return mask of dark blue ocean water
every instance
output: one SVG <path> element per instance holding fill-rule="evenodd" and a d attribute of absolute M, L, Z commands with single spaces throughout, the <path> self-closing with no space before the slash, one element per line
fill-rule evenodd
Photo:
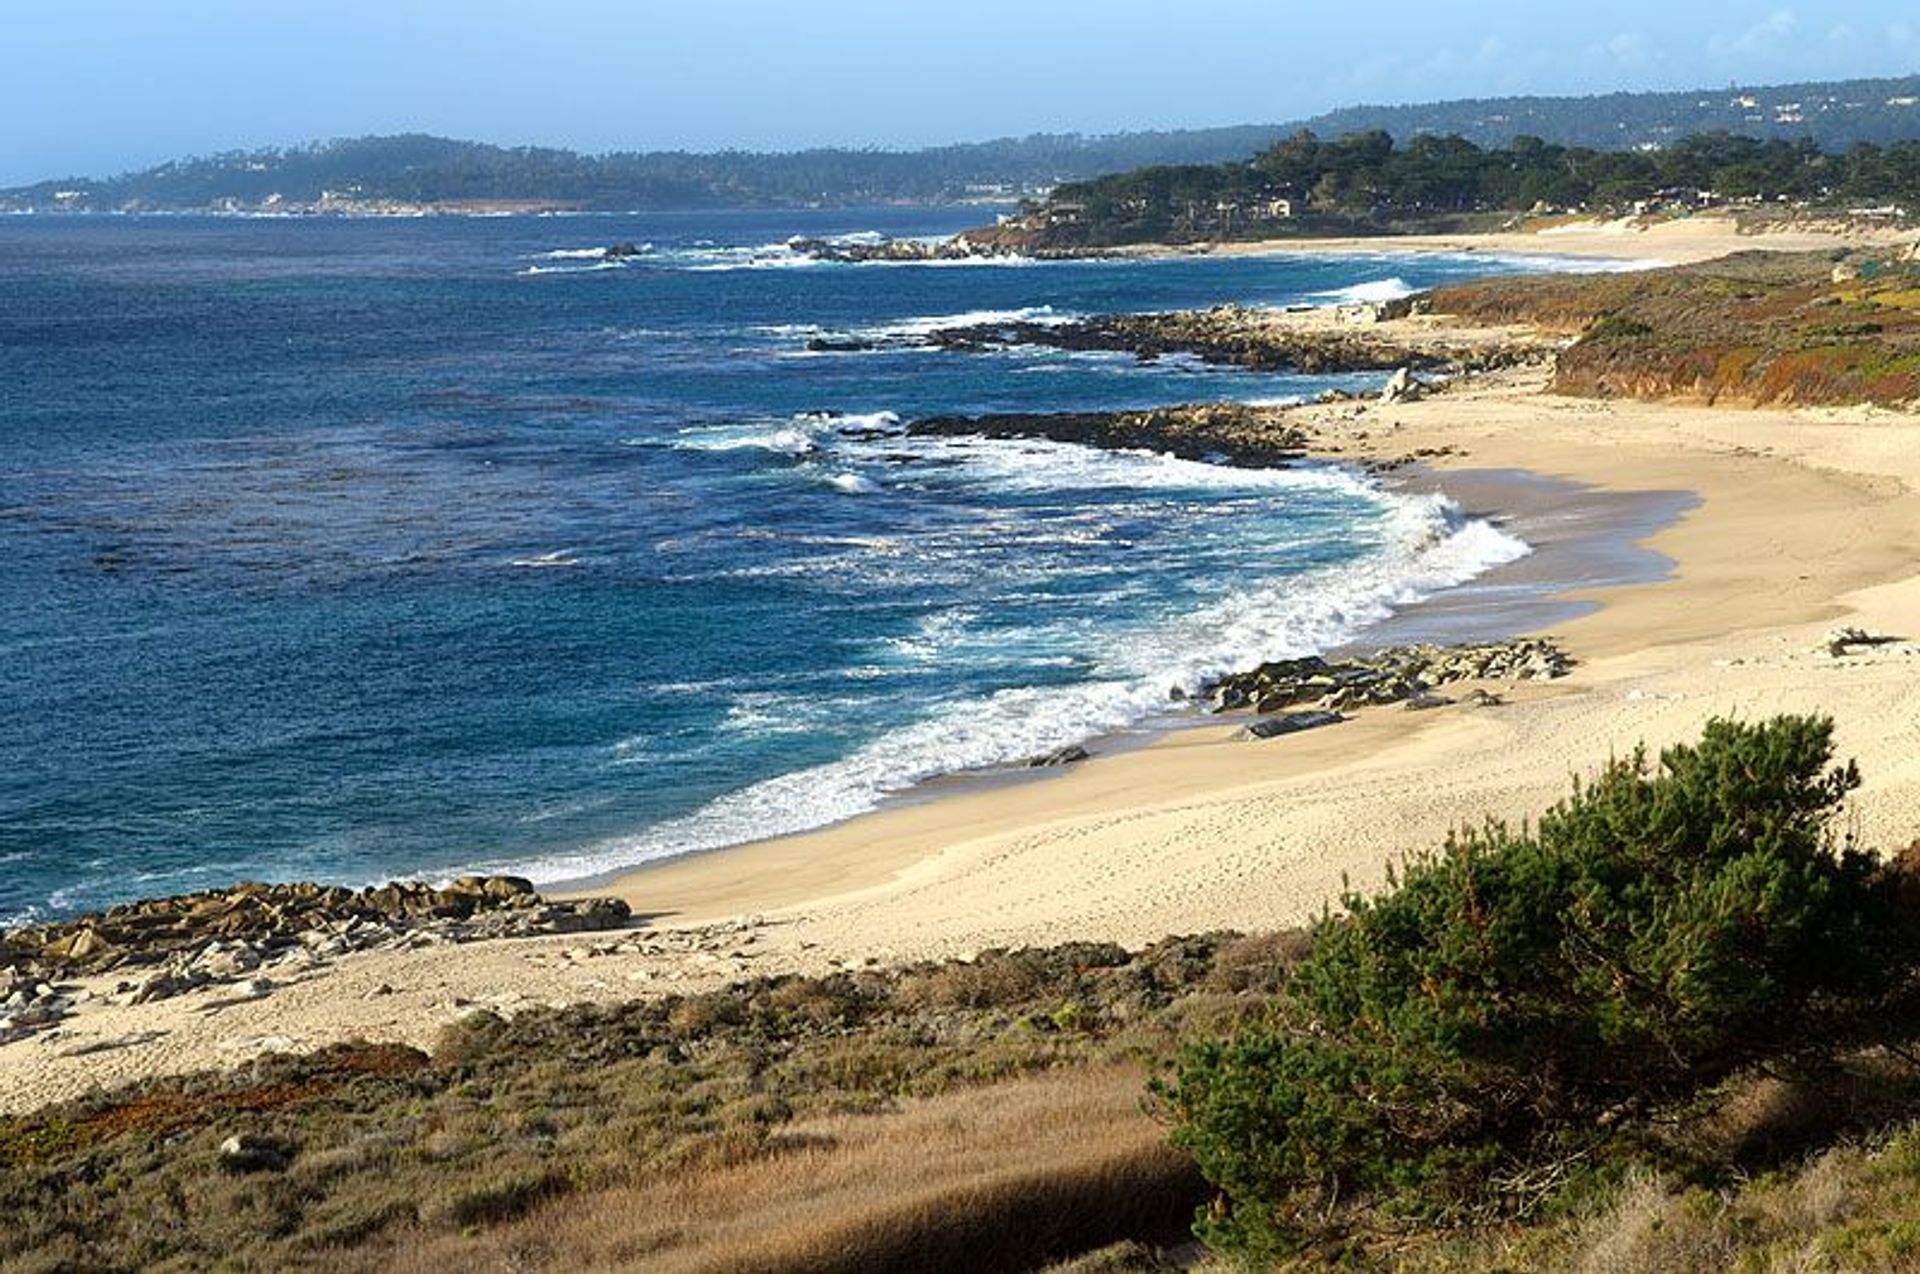
<path fill-rule="evenodd" d="M 7 218 L 0 227 L 0 919 L 254 878 L 374 879 L 509 864 L 548 879 L 824 823 L 934 774 L 1004 763 L 1165 711 L 1169 688 L 1251 661 L 1343 640 L 1397 607 L 1519 550 L 1435 499 L 1388 495 L 1337 469 L 1258 473 L 1041 443 L 901 439 L 893 424 L 920 414 L 1105 407 L 1310 394 L 1330 382 L 1061 353 L 805 352 L 809 334 L 895 334 L 981 312 L 1046 315 L 1321 299 L 1353 287 L 1385 292 L 1514 266 L 1467 257 L 904 266 L 810 266 L 778 246 L 789 234 L 952 232 L 980 213 L 912 211 L 406 221 Z M 652 246 L 619 267 L 587 254 L 618 239 Z"/>

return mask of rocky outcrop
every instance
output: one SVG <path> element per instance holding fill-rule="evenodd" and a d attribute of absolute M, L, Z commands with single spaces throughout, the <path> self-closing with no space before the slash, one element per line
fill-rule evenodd
<path fill-rule="evenodd" d="M 66 921 L 18 928 L 0 935 L 0 1043 L 59 1021 L 79 1002 L 62 981 L 93 974 L 127 973 L 111 995 L 122 1003 L 143 1003 L 218 984 L 230 984 L 243 1000 L 269 994 L 278 983 L 268 971 L 292 964 L 305 967 L 359 950 L 603 930 L 620 927 L 631 917 L 627 903 L 617 899 L 549 900 L 524 879 L 508 876 L 467 876 L 442 887 L 398 882 L 357 891 L 312 883 L 269 885 L 249 882 L 227 889 L 126 904 Z"/>
<path fill-rule="evenodd" d="M 1858 627 L 1847 626 L 1830 630 L 1821 644 L 1823 648 L 1832 657 L 1839 658 L 1863 649 L 1898 643 L 1901 639 L 1894 636 L 1872 633 Z"/>
<path fill-rule="evenodd" d="M 909 423 L 907 433 L 916 436 L 977 436 L 993 438 L 1041 438 L 1104 448 L 1149 450 L 1179 457 L 1249 467 L 1277 467 L 1301 459 L 1311 439 L 1278 409 L 1225 403 L 1171 407 L 1138 412 L 1024 413 L 929 418 Z"/>
<path fill-rule="evenodd" d="M 105 994 L 110 1003 L 145 1003 L 215 987 L 224 996 L 206 1007 L 260 1000 L 290 978 L 350 952 L 619 928 L 633 915 L 619 898 L 544 899 L 521 877 L 462 877 L 444 888 L 398 882 L 355 891 L 335 885 L 246 885 L 127 904 L 50 925 L 32 925 L 0 934 L 0 1045 L 58 1024 L 95 994 L 70 982 L 106 972 L 126 975 Z"/>
<path fill-rule="evenodd" d="M 787 240 L 787 247 L 794 252 L 820 260 L 841 263 L 890 262 L 921 262 L 973 258 L 988 253 L 954 241 L 931 242 L 914 239 L 851 240 L 797 237 Z"/>
<path fill-rule="evenodd" d="M 819 260 L 846 264 L 942 262 L 1008 256 L 1018 252 L 1017 247 L 962 237 L 934 241 L 919 239 L 831 239 L 798 236 L 787 240 L 787 247 L 794 252 Z M 1041 253 L 1035 255 L 1090 255 L 1079 253 Z"/>
<path fill-rule="evenodd" d="M 1201 311 L 1103 315 L 1069 322 L 1005 321 L 937 329 L 921 339 L 926 345 L 968 353 L 1019 346 L 1035 346 L 1085 352 L 1124 352 L 1147 361 L 1176 353 L 1198 358 L 1207 363 L 1264 371 L 1290 371 L 1313 374 L 1392 370 L 1400 368 L 1464 370 L 1494 365 L 1499 350 L 1438 349 L 1401 343 L 1372 332 L 1289 323 L 1267 312 L 1235 306 L 1223 306 Z"/>
<path fill-rule="evenodd" d="M 937 262 L 1015 256 L 1042 259 L 1079 259 L 1111 256 L 1111 252 L 1065 245 L 1050 245 L 1029 238 L 970 232 L 943 240 L 875 238 L 828 238 L 796 236 L 786 241 L 789 250 L 823 261 L 852 264 L 873 262 L 892 263 Z"/>
<path fill-rule="evenodd" d="M 1284 371 L 1324 375 L 1362 372 L 1431 373 L 1451 376 L 1538 362 L 1550 356 L 1539 341 L 1522 338 L 1463 338 L 1424 327 L 1388 322 L 1401 314 L 1401 302 L 1366 307 L 1379 316 L 1364 327 L 1291 313 L 1227 305 L 1209 309 L 1137 314 L 1111 314 L 1065 320 L 1015 318 L 932 329 L 875 334 L 823 333 L 806 341 L 811 353 L 862 352 L 880 349 L 935 349 L 961 353 L 988 353 L 1022 346 L 1077 352 L 1128 354 L 1146 362 L 1177 355 L 1253 371 Z M 922 243 L 912 251 L 934 251 Z"/>
<path fill-rule="evenodd" d="M 1548 639 L 1524 638 L 1506 642 L 1450 647 L 1419 644 L 1386 648 L 1369 657 L 1330 661 L 1316 656 L 1265 663 L 1252 670 L 1226 677 L 1205 689 L 1214 711 L 1250 708 L 1260 714 L 1281 713 L 1307 704 L 1320 711 L 1338 713 L 1362 707 L 1399 703 L 1421 708 L 1447 706 L 1433 691 L 1447 684 L 1485 680 L 1532 681 L 1565 677 L 1574 662 Z"/>

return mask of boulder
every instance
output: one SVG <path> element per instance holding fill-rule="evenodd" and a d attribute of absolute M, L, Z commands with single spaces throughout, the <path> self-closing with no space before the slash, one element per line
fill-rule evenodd
<path fill-rule="evenodd" d="M 1384 404 L 1395 404 L 1416 401 L 1425 395 L 1426 386 L 1415 377 L 1410 367 L 1403 366 L 1394 372 L 1381 392 L 1380 401 Z"/>
<path fill-rule="evenodd" d="M 508 900 L 536 893 L 533 882 L 523 877 L 501 875 L 488 877 L 483 887 L 483 891 L 487 897 L 502 900 Z"/>
<path fill-rule="evenodd" d="M 141 981 L 125 984 L 122 993 L 133 1003 L 170 997 L 206 984 L 249 978 L 261 965 L 295 952 L 317 961 L 383 945 L 406 935 L 441 942 L 557 931 L 554 925 L 580 929 L 616 927 L 629 917 L 625 904 L 608 899 L 548 906 L 525 877 L 469 875 L 440 890 L 419 882 L 395 882 L 358 891 L 310 882 L 279 885 L 244 883 L 227 889 L 121 905 L 71 920 L 13 930 L 0 936 L 7 981 L 0 1003 L 12 995 L 23 978 L 79 972 L 96 973 L 134 965 L 156 966 Z M 474 927 L 479 918 L 495 918 L 482 928 Z M 547 925 L 537 918 L 549 912 L 555 918 Z"/>
<path fill-rule="evenodd" d="M 1236 737 L 1246 740 L 1261 740 L 1304 731 L 1342 722 L 1347 718 L 1337 711 L 1315 710 L 1280 714 L 1259 719 L 1244 727 Z"/>
<path fill-rule="evenodd" d="M 275 1139 L 244 1133 L 231 1136 L 222 1142 L 218 1150 L 219 1164 L 224 1170 L 234 1173 L 248 1173 L 284 1170 L 292 1159 L 291 1147 Z"/>
<path fill-rule="evenodd" d="M 1845 655 L 1858 648 L 1882 645 L 1897 642 L 1899 638 L 1881 634 L 1874 634 L 1858 627 L 1846 626 L 1830 630 L 1824 639 L 1823 646 L 1828 654 L 1837 658 Z"/>

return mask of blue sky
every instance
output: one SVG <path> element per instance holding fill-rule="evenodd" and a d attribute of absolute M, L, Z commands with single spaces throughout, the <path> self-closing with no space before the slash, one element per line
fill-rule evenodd
<path fill-rule="evenodd" d="M 705 0 L 12 0 L 0 28 L 0 185 L 62 175 L 101 175 L 180 156 L 341 136 L 414 130 L 507 143 L 548 143 L 586 149 L 782 149 L 825 144 L 905 146 L 1043 131 L 1084 132 L 1290 120 L 1342 105 L 1512 93 L 1567 93 L 1905 74 L 1920 70 L 1920 7 L 1908 0 L 1736 3 L 1711 0 L 1611 0 L 1603 4 L 1501 3 L 1106 0 L 890 0 Z"/>

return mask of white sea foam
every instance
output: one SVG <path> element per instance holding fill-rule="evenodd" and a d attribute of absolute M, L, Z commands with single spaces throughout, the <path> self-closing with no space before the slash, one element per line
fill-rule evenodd
<path fill-rule="evenodd" d="M 890 410 L 862 413 L 811 412 L 797 415 L 785 423 L 758 422 L 722 427 L 702 427 L 684 430 L 672 445 L 679 449 L 718 452 L 761 450 L 789 456 L 811 456 L 831 448 L 841 435 L 856 435 L 877 432 L 893 435 L 898 429 L 900 417 Z M 654 445 L 654 439 L 626 440 L 633 445 Z"/>
<path fill-rule="evenodd" d="M 1481 266 L 1490 261 L 1518 271 L 1533 273 L 1562 273 L 1579 274 L 1630 273 L 1670 266 L 1671 262 L 1643 259 L 1621 259 L 1567 255 L 1499 254 L 1460 254 L 1462 260 Z"/>
<path fill-rule="evenodd" d="M 590 265 L 578 266 L 528 266 L 519 272 L 522 277 L 555 275 L 584 274 L 627 269 L 625 260 L 602 260 Z"/>
<path fill-rule="evenodd" d="M 891 430 L 900 424 L 900 416 L 893 411 L 883 410 L 878 412 L 825 415 L 814 416 L 810 418 L 827 424 L 839 431 Z"/>
<path fill-rule="evenodd" d="M 1160 457 L 1099 452 L 1057 444 L 995 444 L 960 439 L 944 441 L 970 455 L 967 470 L 998 482 L 1028 482 L 1057 489 L 1085 481 L 1111 481 L 1119 471 L 1138 486 L 1216 484 L 1247 489 L 1337 489 L 1363 496 L 1379 509 L 1384 548 L 1357 562 L 1258 583 L 1110 645 L 1090 671 L 1091 680 L 1073 687 L 1010 689 L 945 705 L 832 763 L 769 779 L 635 836 L 578 853 L 514 866 L 539 880 L 565 879 L 825 825 L 872 809 L 888 795 L 937 775 L 1013 763 L 1032 754 L 1131 726 L 1165 711 L 1171 688 L 1193 691 L 1210 678 L 1266 660 L 1320 651 L 1352 639 L 1396 610 L 1528 553 L 1528 546 L 1483 520 L 1468 519 L 1443 495 L 1388 495 L 1350 472 L 1325 466 L 1288 470 L 1234 470 Z M 814 712 L 747 694 L 729 706 L 729 728 L 800 733 Z M 936 623 L 894 643 L 892 657 L 919 660 L 941 657 L 966 638 L 958 615 L 944 631 Z"/>
<path fill-rule="evenodd" d="M 870 494 L 880 490 L 879 486 L 870 479 L 858 474 L 850 473 L 834 474 L 829 480 L 829 485 L 836 490 L 845 494 Z"/>
<path fill-rule="evenodd" d="M 1383 279 L 1368 281 L 1342 288 L 1310 294 L 1313 299 L 1336 305 L 1382 303 L 1414 295 L 1417 290 L 1402 278 L 1396 276 Z"/>
<path fill-rule="evenodd" d="M 1183 459 L 1159 452 L 1104 449 L 1042 439 L 1002 440 L 965 437 L 908 439 L 894 450 L 920 450 L 932 457 L 963 460 L 966 479 L 1002 492 L 1050 492 L 1135 490 L 1243 492 L 1329 490 L 1366 499 L 1383 499 L 1372 486 L 1345 470 L 1329 466 L 1304 466 L 1287 469 L 1243 468 Z"/>
<path fill-rule="evenodd" d="M 1057 311 L 1051 304 L 1011 309 L 983 309 L 949 314 L 922 316 L 892 321 L 858 330 L 861 335 L 901 338 L 922 338 L 944 329 L 1020 323 L 1054 326 L 1074 322 L 1077 316 L 1071 313 Z"/>
<path fill-rule="evenodd" d="M 665 255 L 663 261 L 695 272 L 721 272 L 743 270 L 810 268 L 829 264 L 813 256 L 796 250 L 786 242 L 753 246 L 700 246 Z"/>
<path fill-rule="evenodd" d="M 819 241 L 835 246 L 846 247 L 869 246 L 878 246 L 888 241 L 888 236 L 877 230 L 851 232 L 825 238 Z M 808 236 L 795 235 L 786 241 L 786 246 L 792 247 L 810 241 Z"/>
<path fill-rule="evenodd" d="M 819 436 L 820 424 L 809 421 L 798 421 L 790 425 L 768 427 L 764 425 L 723 428 L 706 428 L 688 431 L 672 445 L 683 450 L 722 452 L 760 450 L 791 456 L 804 456 L 820 451 L 823 445 Z"/>
<path fill-rule="evenodd" d="M 536 254 L 540 259 L 553 260 L 604 260 L 609 258 L 611 250 L 605 246 L 554 249 Z M 632 246 L 630 250 L 623 250 L 622 256 L 642 255 L 653 252 L 655 244 L 648 242 Z"/>
<path fill-rule="evenodd" d="M 656 256 L 657 263 L 695 272 L 815 268 L 834 269 L 1022 268 L 1040 265 L 1071 265 L 1083 263 L 1075 260 L 1043 261 L 1028 257 L 1000 255 L 959 257 L 923 260 L 868 260 L 855 262 L 828 260 L 793 247 L 797 239 L 778 243 L 730 246 L 697 244 L 690 248 L 663 251 Z M 868 242 L 850 235 L 829 242 L 849 243 Z M 1114 264 L 1101 259 L 1084 263 Z"/>
<path fill-rule="evenodd" d="M 946 314 L 917 316 L 846 328 L 832 329 L 813 324 L 768 324 L 753 329 L 757 334 L 799 343 L 817 339 L 848 344 L 850 348 L 815 350 L 801 348 L 788 351 L 783 356 L 793 358 L 858 356 L 895 349 L 921 346 L 927 338 L 942 330 L 1020 323 L 1053 327 L 1075 321 L 1078 316 L 1047 305 L 1009 309 L 985 309 Z"/>
<path fill-rule="evenodd" d="M 530 557 L 511 559 L 509 565 L 520 568 L 539 569 L 577 566 L 581 563 L 572 550 L 556 550 Z"/>

